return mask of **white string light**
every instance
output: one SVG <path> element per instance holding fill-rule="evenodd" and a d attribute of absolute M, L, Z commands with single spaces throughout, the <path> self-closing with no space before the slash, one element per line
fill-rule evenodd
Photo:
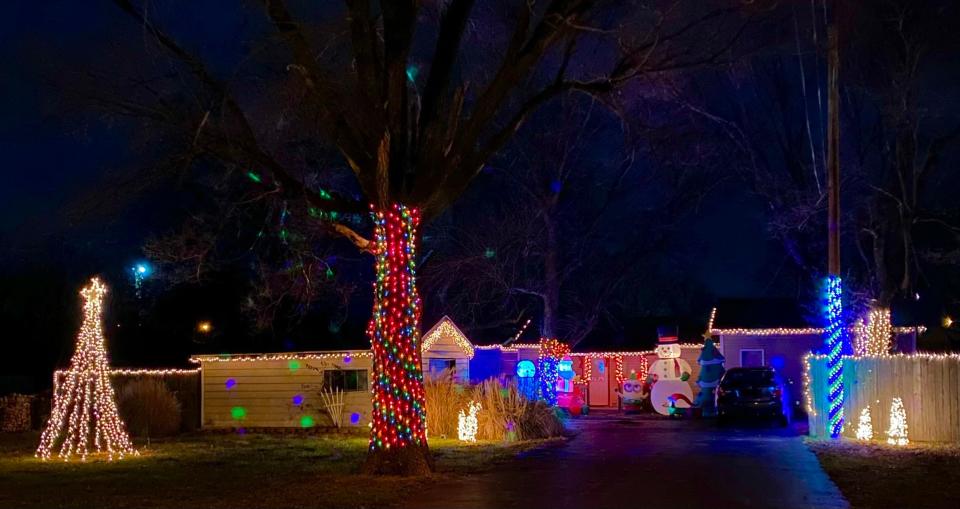
<path fill-rule="evenodd" d="M 806 410 L 809 416 L 816 416 L 817 414 L 813 401 L 812 378 L 810 374 L 810 361 L 815 358 L 826 358 L 825 354 L 822 357 L 812 353 L 807 353 L 803 359 L 803 388 L 806 406 Z"/>
<path fill-rule="evenodd" d="M 887 433 L 887 443 L 891 445 L 904 446 L 909 443 L 907 430 L 906 413 L 901 398 L 897 397 L 892 400 L 890 415 L 890 424 Z"/>
<path fill-rule="evenodd" d="M 568 354 L 572 357 L 603 358 L 606 357 L 618 357 L 616 356 L 629 357 L 655 355 L 657 351 L 653 350 L 646 350 L 642 351 L 622 351 L 600 352 L 575 352 Z M 682 349 L 699 349 L 703 347 L 703 344 L 691 343 L 680 343 L 676 344 Z"/>
<path fill-rule="evenodd" d="M 481 403 L 470 400 L 468 407 L 468 412 L 466 415 L 461 408 L 458 417 L 458 437 L 460 441 L 467 442 L 476 442 L 476 436 L 478 429 L 478 422 L 477 415 L 478 411 L 482 409 Z"/>
<path fill-rule="evenodd" d="M 500 350 L 506 352 L 515 352 L 524 349 L 534 349 L 539 350 L 539 344 L 535 343 L 517 343 L 506 346 L 501 344 L 483 345 L 474 345 L 475 350 Z"/>
<path fill-rule="evenodd" d="M 374 354 L 369 350 L 354 350 L 350 351 L 324 352 L 268 353 L 238 354 L 204 355 L 192 356 L 189 361 L 196 364 L 207 362 L 245 362 L 279 360 L 316 360 L 339 359 L 343 361 L 353 358 L 370 358 Z"/>
<path fill-rule="evenodd" d="M 108 460 L 138 453 L 133 447 L 124 425 L 118 414 L 113 388 L 109 380 L 109 367 L 101 321 L 103 296 L 108 289 L 97 278 L 93 278 L 87 286 L 80 292 L 84 299 L 84 318 L 78 337 L 70 368 L 64 372 L 65 382 L 55 390 L 52 412 L 35 455 L 45 461 L 51 457 L 53 449 L 59 445 L 59 457 L 65 461 L 78 454 L 85 461 L 92 448 L 97 452 L 106 452 Z"/>
<path fill-rule="evenodd" d="M 184 369 L 140 369 L 114 368 L 109 370 L 109 376 L 157 376 L 162 377 L 174 375 L 181 376 L 199 375 L 202 368 Z M 53 385 L 53 393 L 56 394 L 62 379 L 70 370 L 58 370 L 54 372 Z"/>
<path fill-rule="evenodd" d="M 890 352 L 893 335 L 893 329 L 890 318 L 890 310 L 886 308 L 871 308 L 866 317 L 859 319 L 851 329 L 854 340 L 853 344 L 855 356 L 868 356 L 885 355 Z"/>
<path fill-rule="evenodd" d="M 713 307 L 711 311 L 708 323 L 707 329 L 708 333 L 712 334 L 714 330 L 713 326 L 715 319 L 717 311 L 717 307 Z"/>
<path fill-rule="evenodd" d="M 518 331 L 511 339 L 506 342 L 508 343 L 512 343 L 517 340 L 519 339 L 519 338 L 525 331 L 530 324 L 532 320 L 533 319 L 527 319 L 527 320 L 524 324 Z"/>
<path fill-rule="evenodd" d="M 871 416 L 869 406 L 865 407 L 860 413 L 856 435 L 857 440 L 864 441 L 870 441 L 873 437 L 873 430 Z"/>
<path fill-rule="evenodd" d="M 809 328 L 758 328 L 754 329 L 746 328 L 714 329 L 709 330 L 712 335 L 741 335 L 764 336 L 803 335 L 816 335 L 823 334 L 826 329 L 822 328 L 807 327 Z M 917 326 L 915 327 L 892 327 L 893 334 L 922 333 L 927 330 L 925 326 Z M 852 332 L 853 326 L 850 327 Z"/>
<path fill-rule="evenodd" d="M 423 336 L 422 341 L 421 351 L 426 352 L 438 341 L 442 339 L 452 339 L 459 348 L 467 355 L 468 359 L 474 357 L 474 347 L 463 333 L 453 322 L 449 317 L 445 316 Z"/>

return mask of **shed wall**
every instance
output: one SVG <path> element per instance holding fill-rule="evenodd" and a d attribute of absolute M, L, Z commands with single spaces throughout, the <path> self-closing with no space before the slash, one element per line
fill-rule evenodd
<path fill-rule="evenodd" d="M 367 390 L 345 392 L 342 425 L 346 427 L 367 426 L 372 409 L 370 382 L 372 359 L 368 357 L 354 357 L 348 364 L 339 359 L 272 360 L 220 361 L 202 361 L 203 418 L 202 427 L 208 428 L 255 427 L 300 427 L 308 422 L 304 417 L 309 417 L 317 426 L 331 426 L 332 421 L 324 408 L 319 392 L 323 383 L 323 370 L 348 369 L 361 369 L 367 371 Z M 294 398 L 299 395 L 303 398 L 300 405 L 295 404 Z M 351 421 L 352 414 L 359 414 L 356 423 Z"/>

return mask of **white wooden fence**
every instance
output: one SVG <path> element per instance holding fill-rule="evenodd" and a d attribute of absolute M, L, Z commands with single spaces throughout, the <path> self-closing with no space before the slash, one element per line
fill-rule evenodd
<path fill-rule="evenodd" d="M 843 363 L 845 436 L 854 437 L 862 409 L 870 405 L 874 440 L 886 440 L 886 431 L 889 427 L 891 403 L 895 397 L 901 398 L 905 407 L 909 440 L 914 441 L 947 442 L 960 442 L 960 355 L 915 354 L 874 357 L 845 357 Z M 811 436 L 828 437 L 827 396 L 827 360 L 825 356 L 807 356 L 807 398 Z"/>

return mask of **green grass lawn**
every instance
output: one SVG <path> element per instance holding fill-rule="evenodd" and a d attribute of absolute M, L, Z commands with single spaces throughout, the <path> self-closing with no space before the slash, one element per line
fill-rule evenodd
<path fill-rule="evenodd" d="M 862 509 L 885 508 L 908 508 L 919 509 L 946 508 L 955 509 L 960 507 L 960 446 L 912 443 L 904 447 L 895 447 L 877 443 L 864 444 L 848 440 L 834 442 L 808 440 L 807 444 L 817 455 L 821 464 L 854 508 Z"/>
<path fill-rule="evenodd" d="M 0 507 L 99 507 L 103 508 L 140 507 L 378 507 L 399 504 L 407 497 L 416 496 L 417 487 L 488 469 L 524 450 L 555 443 L 560 440 L 506 444 L 478 442 L 474 445 L 464 445 L 454 440 L 440 439 L 430 440 L 436 461 L 437 473 L 429 477 L 401 478 L 361 476 L 357 473 L 366 453 L 366 437 L 250 434 L 192 434 L 147 445 L 138 443 L 141 456 L 113 462 L 98 460 L 79 462 L 41 461 L 32 457 L 39 435 L 27 434 L 0 435 Z"/>

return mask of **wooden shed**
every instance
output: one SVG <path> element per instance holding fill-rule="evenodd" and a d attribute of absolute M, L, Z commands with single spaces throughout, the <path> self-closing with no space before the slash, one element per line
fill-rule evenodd
<path fill-rule="evenodd" d="M 333 352 L 308 352 L 193 356 L 190 361 L 201 365 L 201 412 L 200 421 L 203 428 L 270 427 L 298 427 L 331 426 L 333 423 L 321 397 L 321 389 L 328 388 L 343 391 L 342 427 L 368 426 L 372 410 L 371 393 L 372 354 L 368 349 Z"/>
<path fill-rule="evenodd" d="M 436 376 L 447 370 L 451 370 L 458 382 L 465 384 L 470 383 L 470 360 L 474 357 L 475 349 L 472 343 L 448 316 L 445 316 L 423 335 L 421 345 L 423 370 L 426 376 Z"/>

